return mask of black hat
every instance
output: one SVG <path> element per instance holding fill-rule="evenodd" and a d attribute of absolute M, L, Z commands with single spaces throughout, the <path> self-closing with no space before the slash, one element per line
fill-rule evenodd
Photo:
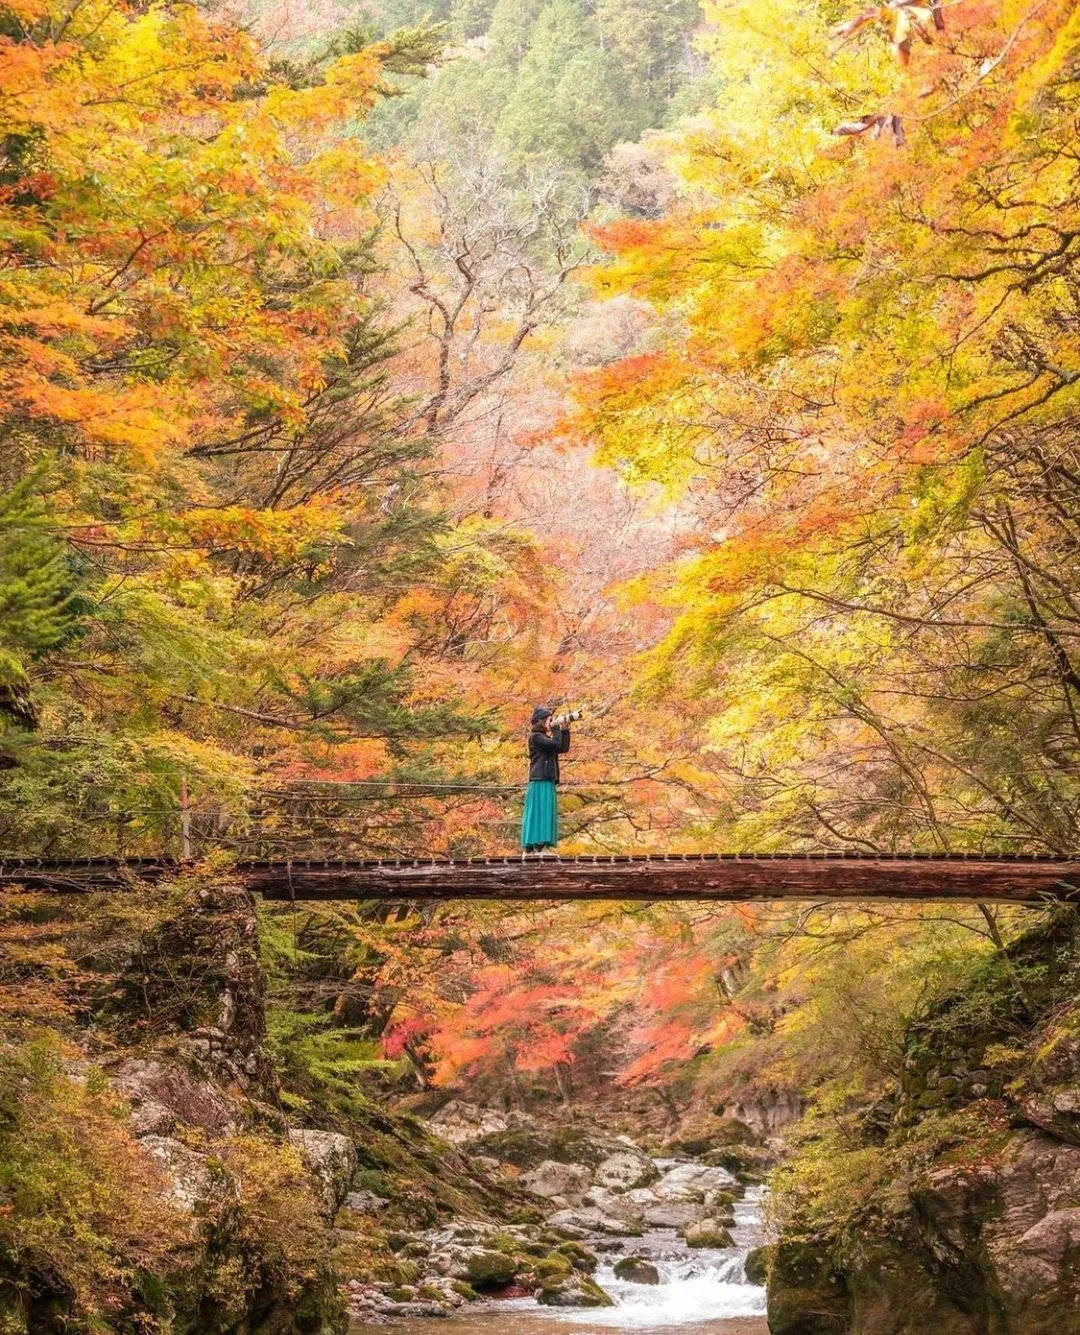
<path fill-rule="evenodd" d="M 537 705 L 532 714 L 531 721 L 532 726 L 535 726 L 553 715 L 553 709 L 543 705 Z"/>

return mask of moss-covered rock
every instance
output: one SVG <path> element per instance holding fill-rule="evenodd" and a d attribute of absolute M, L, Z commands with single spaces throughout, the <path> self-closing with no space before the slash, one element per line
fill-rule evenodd
<path fill-rule="evenodd" d="M 769 1318 L 772 1335 L 914 1335 L 1052 1335 L 1080 1328 L 1080 1012 L 1080 950 L 1077 913 L 1063 909 L 984 963 L 968 982 L 909 1028 L 902 1077 L 871 1109 L 819 1125 L 775 1183 L 774 1200 L 787 1209 L 784 1231 L 769 1272 Z"/>
<path fill-rule="evenodd" d="M 703 1115 L 682 1128 L 679 1133 L 668 1145 L 669 1151 L 699 1157 L 715 1150 L 741 1145 L 760 1146 L 761 1140 L 757 1133 L 747 1124 L 732 1116 Z"/>
<path fill-rule="evenodd" d="M 734 1244 L 731 1234 L 726 1226 L 716 1219 L 709 1218 L 688 1226 L 682 1233 L 688 1247 L 698 1249 L 709 1248 L 722 1249 L 731 1248 Z"/>
<path fill-rule="evenodd" d="M 724 1168 L 743 1186 L 764 1181 L 775 1161 L 773 1154 L 764 1148 L 748 1145 L 735 1145 L 724 1148 L 713 1149 L 701 1156 L 702 1160 L 706 1165 Z"/>
<path fill-rule="evenodd" d="M 510 1282 L 518 1271 L 514 1258 L 501 1251 L 484 1249 L 473 1252 L 467 1260 L 465 1277 L 470 1285 L 480 1292 L 500 1287 Z"/>
<path fill-rule="evenodd" d="M 277 1079 L 266 1049 L 266 980 L 259 953 L 258 922 L 253 897 L 240 887 L 212 881 L 202 884 L 186 883 L 181 897 L 143 936 L 101 1003 L 100 1016 L 125 1039 L 144 1041 L 183 1034 L 188 1052 L 207 1069 L 217 1069 L 226 1080 L 264 1096 L 277 1097 Z"/>
<path fill-rule="evenodd" d="M 603 1289 L 590 1278 L 579 1273 L 568 1276 L 556 1277 L 541 1286 L 536 1296 L 539 1303 L 546 1306 L 574 1308 L 593 1308 L 613 1306 L 613 1300 Z"/>
<path fill-rule="evenodd" d="M 91 1018 L 98 1030 L 86 1053 L 100 1051 L 103 1032 L 110 1036 L 107 1066 L 78 1053 L 83 1034 L 73 1020 L 64 1050 L 50 1042 L 0 1049 L 0 1155 L 15 1200 L 34 1199 L 33 1218 L 0 1220 L 0 1286 L 7 1328 L 48 1335 L 100 1327 L 104 1311 L 112 1330 L 168 1329 L 174 1335 L 311 1335 L 345 1331 L 346 1315 L 331 1262 L 332 1237 L 313 1176 L 286 1137 L 287 1121 L 276 1106 L 277 1084 L 265 1046 L 265 991 L 254 908 L 250 897 L 233 886 L 189 883 L 148 894 L 140 904 L 137 933 L 117 964 L 114 947 L 95 955 L 94 926 L 79 937 L 82 971 L 108 967 L 99 988 L 87 981 L 78 1023 Z M 7 1228 L 20 1240 L 9 1247 Z"/>
<path fill-rule="evenodd" d="M 657 1285 L 660 1278 L 658 1269 L 654 1264 L 638 1256 L 627 1256 L 618 1260 L 613 1267 L 615 1276 L 623 1281 L 640 1284 Z"/>
<path fill-rule="evenodd" d="M 744 1273 L 748 1283 L 762 1286 L 766 1284 L 768 1270 L 774 1250 L 771 1245 L 764 1245 L 753 1248 L 748 1252 L 744 1262 Z"/>
<path fill-rule="evenodd" d="M 814 1243 L 786 1241 L 777 1246 L 770 1276 L 767 1313 L 770 1335 L 847 1335 L 850 1323 L 850 1298 L 845 1280 L 827 1249 Z"/>
<path fill-rule="evenodd" d="M 618 1138 L 586 1125 L 573 1123 L 544 1124 L 530 1121 L 488 1133 L 469 1143 L 470 1152 L 527 1170 L 535 1169 L 545 1162 L 568 1165 L 583 1165 L 595 1169 L 619 1156 L 634 1158 L 640 1176 L 646 1177 L 655 1171 L 645 1155 Z"/>
<path fill-rule="evenodd" d="M 549 1280 L 559 1276 L 565 1276 L 571 1274 L 574 1268 L 568 1257 L 555 1253 L 536 1261 L 532 1268 L 535 1278 L 541 1282 Z"/>
<path fill-rule="evenodd" d="M 596 1270 L 598 1263 L 596 1255 L 578 1241 L 568 1240 L 562 1240 L 557 1243 L 554 1250 L 569 1259 L 574 1268 L 590 1274 Z"/>
<path fill-rule="evenodd" d="M 367 1191 L 389 1202 L 379 1213 L 379 1225 L 390 1233 L 429 1228 L 455 1217 L 476 1218 L 510 1218 L 522 1222 L 539 1221 L 540 1213 L 514 1185 L 495 1182 L 488 1174 L 475 1172 L 466 1155 L 438 1141 L 419 1122 L 370 1105 L 352 1109 L 352 1116 L 335 1118 L 335 1128 L 349 1132 L 356 1146 L 359 1164 L 351 1185 L 355 1191 Z"/>

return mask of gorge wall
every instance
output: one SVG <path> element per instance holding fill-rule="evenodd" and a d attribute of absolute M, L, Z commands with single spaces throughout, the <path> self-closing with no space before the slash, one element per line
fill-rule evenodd
<path fill-rule="evenodd" d="M 769 1326 L 774 1335 L 1045 1335 L 1080 1329 L 1080 1008 L 1076 1001 L 1080 969 L 1077 914 L 1069 908 L 988 960 L 972 983 L 938 1005 L 906 1034 L 903 1076 L 887 1096 L 816 1133 L 810 1119 L 793 1162 L 778 1176 L 778 1207 L 784 1230 L 772 1260 L 769 1285 Z"/>

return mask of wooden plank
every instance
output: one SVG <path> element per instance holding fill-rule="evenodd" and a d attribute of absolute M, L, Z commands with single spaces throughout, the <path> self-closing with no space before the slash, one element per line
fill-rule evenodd
<path fill-rule="evenodd" d="M 878 856 L 839 854 L 699 855 L 660 857 L 514 857 L 474 861 L 242 863 L 229 875 L 270 900 L 402 899 L 443 900 L 461 899 L 698 901 L 807 900 L 983 901 L 1024 904 L 1080 898 L 1080 857 Z M 146 860 L 138 862 L 0 863 L 0 883 L 64 893 L 120 890 L 175 875 L 180 867 L 165 861 Z"/>

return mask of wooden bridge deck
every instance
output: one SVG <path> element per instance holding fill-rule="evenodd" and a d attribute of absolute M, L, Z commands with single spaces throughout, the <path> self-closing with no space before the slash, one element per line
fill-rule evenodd
<path fill-rule="evenodd" d="M 463 860 L 441 859 L 386 861 L 248 861 L 238 863 L 227 875 L 270 900 L 414 899 L 717 901 L 806 900 L 986 901 L 1019 904 L 1080 900 L 1080 856 L 967 854 L 937 855 L 840 852 L 836 853 L 731 853 L 605 857 L 538 855 Z M 134 889 L 140 882 L 167 879 L 184 870 L 183 864 L 161 860 L 55 862 L 0 859 L 0 884 L 63 893 Z"/>

